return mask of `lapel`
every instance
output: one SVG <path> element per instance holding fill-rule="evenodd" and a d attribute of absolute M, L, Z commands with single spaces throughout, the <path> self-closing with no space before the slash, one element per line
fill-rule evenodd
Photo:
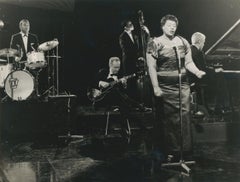
<path fill-rule="evenodd" d="M 27 53 L 27 49 L 26 51 L 23 40 L 21 33 L 19 33 L 19 38 L 22 46 L 21 46 L 25 54 Z M 27 46 L 28 48 L 28 43 Z M 29 38 L 28 37 L 28 39 L 29 39 Z"/>

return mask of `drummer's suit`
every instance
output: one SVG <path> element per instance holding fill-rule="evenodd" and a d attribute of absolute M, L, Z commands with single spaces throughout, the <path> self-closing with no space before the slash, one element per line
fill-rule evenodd
<path fill-rule="evenodd" d="M 12 35 L 10 44 L 10 48 L 11 48 L 15 49 L 20 50 L 21 48 L 23 55 L 20 61 L 26 61 L 27 59 L 27 53 L 33 51 L 34 51 L 35 48 L 36 52 L 39 45 L 39 43 L 37 35 L 29 33 L 28 35 L 27 50 L 25 50 L 25 49 L 21 33 L 19 33 L 21 32 L 17 33 L 13 35 Z"/>

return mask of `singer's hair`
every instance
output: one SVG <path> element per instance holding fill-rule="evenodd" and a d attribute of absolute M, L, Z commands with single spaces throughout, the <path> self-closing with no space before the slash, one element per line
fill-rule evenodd
<path fill-rule="evenodd" d="M 168 14 L 169 15 L 165 15 L 164 18 L 163 16 L 160 22 L 161 23 L 161 27 L 163 27 L 168 19 L 169 20 L 170 20 L 175 22 L 178 27 L 178 20 L 176 16 Z"/>
<path fill-rule="evenodd" d="M 191 40 L 192 44 L 197 44 L 201 43 L 205 41 L 206 37 L 205 35 L 199 32 L 196 32 L 192 35 Z"/>
<path fill-rule="evenodd" d="M 111 66 L 113 62 L 120 62 L 120 58 L 118 57 L 110 57 L 109 60 L 109 68 Z"/>

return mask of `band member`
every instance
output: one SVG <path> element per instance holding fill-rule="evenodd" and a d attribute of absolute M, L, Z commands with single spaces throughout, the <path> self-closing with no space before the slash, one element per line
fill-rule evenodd
<path fill-rule="evenodd" d="M 16 57 L 15 61 L 21 63 L 21 61 L 25 62 L 27 59 L 27 53 L 33 51 L 37 50 L 39 43 L 37 35 L 30 33 L 29 34 L 30 28 L 30 23 L 27 19 L 23 19 L 19 22 L 19 26 L 20 32 L 13 35 L 12 35 L 10 44 L 10 48 L 16 49 L 20 51 L 21 53 L 22 54 L 18 57 Z M 23 65 L 23 63 L 21 66 L 22 69 Z"/>
<path fill-rule="evenodd" d="M 103 101 L 101 102 L 107 105 L 115 105 L 119 106 L 120 114 L 121 112 L 122 120 L 121 125 L 123 133 L 127 135 L 130 133 L 127 129 L 127 119 L 129 119 L 129 117 L 132 117 L 130 113 L 133 107 L 137 108 L 142 112 L 151 110 L 150 109 L 144 107 L 137 102 L 130 98 L 125 92 L 126 84 L 127 84 L 127 80 L 123 78 L 124 79 L 121 79 L 120 83 L 111 89 L 109 93 L 107 93 Z M 96 88 L 101 89 L 105 89 L 109 87 L 112 81 L 118 81 L 120 77 L 119 72 L 121 65 L 120 59 L 117 57 L 111 57 L 109 60 L 109 70 L 105 69 L 101 69 L 98 73 L 96 77 L 95 84 L 94 84 Z M 141 122 L 142 121 L 139 121 L 140 127 L 144 127 Z"/>
<path fill-rule="evenodd" d="M 127 20 L 122 22 L 123 31 L 119 37 L 119 42 L 122 52 L 122 67 L 123 73 L 124 75 L 128 75 L 137 72 L 140 68 L 137 67 L 144 63 L 141 63 L 144 61 L 143 57 L 142 52 L 140 49 L 140 44 L 138 36 L 134 33 L 134 27 L 133 23 L 129 20 Z M 137 99 L 137 85 L 136 78 L 134 81 L 134 79 L 129 81 L 127 87 L 127 91 L 130 97 Z M 141 28 L 143 29 L 147 36 L 148 34 L 149 36 L 149 31 L 146 26 L 142 26 Z"/>
<path fill-rule="evenodd" d="M 206 72 L 206 67 L 205 56 L 203 50 L 202 50 L 204 46 L 206 37 L 205 35 L 199 32 L 196 32 L 192 35 L 191 40 L 191 44 L 192 42 L 191 48 L 192 58 L 194 63 L 197 67 L 197 68 Z M 202 104 L 208 109 L 207 103 L 206 102 L 206 98 L 204 92 L 204 88 L 203 90 L 204 85 L 206 85 L 205 79 L 200 79 L 192 73 L 188 72 L 189 76 L 190 86 L 191 84 L 191 90 L 196 92 L 197 104 Z M 199 115 L 204 115 L 204 113 L 196 108 L 196 110 L 194 114 Z"/>
<path fill-rule="evenodd" d="M 148 44 L 147 53 L 147 62 L 154 93 L 156 97 L 156 112 L 157 118 L 154 127 L 154 141 L 155 148 L 161 150 L 167 154 L 174 154 L 180 150 L 181 142 L 181 133 L 179 109 L 179 79 L 178 75 L 180 69 L 182 74 L 181 91 L 182 95 L 181 100 L 182 104 L 183 138 L 183 147 L 184 151 L 191 151 L 190 118 L 189 119 L 190 102 L 190 87 L 186 77 L 186 69 L 197 76 L 198 78 L 202 78 L 205 73 L 197 68 L 192 60 L 190 46 L 187 40 L 180 36 L 175 35 L 178 25 L 178 19 L 173 15 L 166 15 L 161 20 L 161 26 L 163 33 L 161 36 L 150 40 Z M 179 66 L 179 62 L 181 62 L 181 67 Z M 178 60 L 179 57 L 181 61 Z"/>
<path fill-rule="evenodd" d="M 191 44 L 192 42 L 191 49 L 192 57 L 193 61 L 198 69 L 205 71 L 207 74 L 205 77 L 200 79 L 193 74 L 189 72 L 189 77 L 190 83 L 192 86 L 192 90 L 197 92 L 196 93 L 197 99 L 197 103 L 205 106 L 208 112 L 210 112 L 210 110 L 207 103 L 207 98 L 205 93 L 206 89 L 208 83 L 211 78 L 214 78 L 215 81 L 219 81 L 216 76 L 212 76 L 216 74 L 214 73 L 219 73 L 223 71 L 223 69 L 221 68 L 216 68 L 214 69 L 206 66 L 205 53 L 203 52 L 203 48 L 205 44 L 206 36 L 203 34 L 199 32 L 194 32 L 191 38 Z M 198 115 L 202 115 L 205 113 L 201 113 L 203 112 L 197 110 L 195 114 Z M 222 81 L 225 80 L 223 77 Z M 217 96 L 220 94 L 216 94 Z"/>

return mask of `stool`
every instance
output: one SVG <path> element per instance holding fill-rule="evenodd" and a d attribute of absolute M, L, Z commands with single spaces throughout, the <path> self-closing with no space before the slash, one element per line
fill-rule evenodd
<path fill-rule="evenodd" d="M 111 111 L 108 110 L 106 114 L 107 114 L 106 122 L 105 131 L 105 136 L 109 135 L 108 134 L 109 124 Z M 129 134 L 130 136 L 131 134 L 131 130 L 128 118 L 127 120 L 127 127 Z"/>

